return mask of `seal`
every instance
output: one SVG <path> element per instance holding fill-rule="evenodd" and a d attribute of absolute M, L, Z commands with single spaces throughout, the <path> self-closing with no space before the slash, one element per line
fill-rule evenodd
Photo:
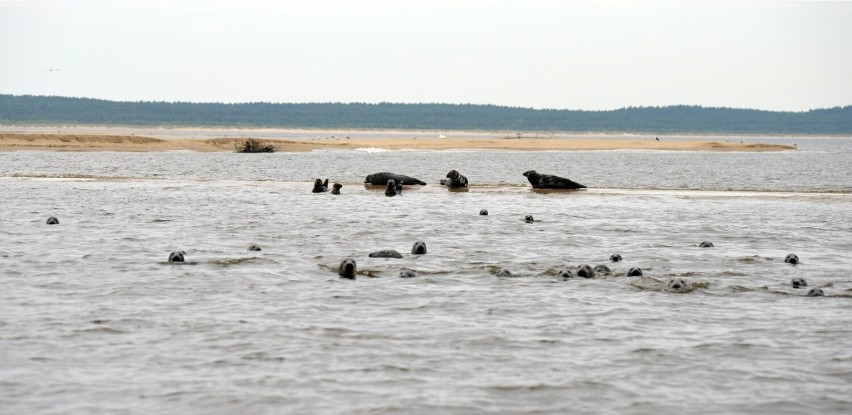
<path fill-rule="evenodd" d="M 426 246 L 425 242 L 421 241 L 416 241 L 413 245 L 411 252 L 411 254 L 418 255 L 426 254 L 427 252 Z"/>
<path fill-rule="evenodd" d="M 643 274 L 641 268 L 637 267 L 632 267 L 628 270 L 627 275 L 629 277 L 633 277 L 642 276 Z"/>
<path fill-rule="evenodd" d="M 673 278 L 668 281 L 667 286 L 667 290 L 670 291 L 679 292 L 687 289 L 687 285 L 686 281 L 681 278 Z"/>
<path fill-rule="evenodd" d="M 355 260 L 350 258 L 346 258 L 339 263 L 338 273 L 341 278 L 354 279 L 356 278 L 356 268 L 357 268 Z"/>
<path fill-rule="evenodd" d="M 698 246 L 701 248 L 710 248 L 714 247 L 713 243 L 708 241 L 702 241 Z"/>
<path fill-rule="evenodd" d="M 607 275 L 611 273 L 611 269 L 606 265 L 604 264 L 600 264 L 594 267 L 594 272 L 597 274 L 602 274 Z"/>
<path fill-rule="evenodd" d="M 618 262 L 622 261 L 622 256 L 619 254 L 614 254 L 610 256 L 610 261 L 614 262 Z"/>
<path fill-rule="evenodd" d="M 496 276 L 502 278 L 509 278 L 514 276 L 508 269 L 502 268 L 497 272 Z"/>
<path fill-rule="evenodd" d="M 317 178 L 314 183 L 314 186 L 312 192 L 314 193 L 318 193 L 327 192 L 328 190 L 328 182 L 329 180 L 327 179 L 323 182 L 321 179 Z"/>
<path fill-rule="evenodd" d="M 561 268 L 557 273 L 557 277 L 563 279 L 561 280 L 566 280 L 574 277 L 574 276 L 570 269 L 566 268 Z"/>
<path fill-rule="evenodd" d="M 47 225 L 52 225 L 59 224 L 59 222 L 57 218 L 53 216 L 52 216 L 48 218 L 46 222 Z"/>
<path fill-rule="evenodd" d="M 175 251 L 170 253 L 168 258 L 168 262 L 185 262 L 186 251 Z"/>
<path fill-rule="evenodd" d="M 372 258 L 402 258 L 402 255 L 398 251 L 392 250 L 382 250 L 370 253 L 368 256 Z"/>
<path fill-rule="evenodd" d="M 537 173 L 535 170 L 530 170 L 522 174 L 529 180 L 533 188 L 542 189 L 575 189 L 586 188 L 586 186 L 575 182 L 569 179 L 557 176 Z"/>
<path fill-rule="evenodd" d="M 450 188 L 464 188 L 468 186 L 468 179 L 457 171 L 454 169 L 448 172 L 446 176 L 449 180 L 444 183 Z"/>
<path fill-rule="evenodd" d="M 533 223 L 534 221 L 534 219 L 532 215 L 526 215 L 524 219 L 525 222 L 528 223 Z"/>
<path fill-rule="evenodd" d="M 416 277 L 416 273 L 412 271 L 408 270 L 407 270 L 400 272 L 399 277 L 400 278 L 414 278 Z"/>
<path fill-rule="evenodd" d="M 821 288 L 818 288 L 814 287 L 816 288 L 812 288 L 807 292 L 806 296 L 810 297 L 814 297 L 825 296 L 825 294 Z"/>
<path fill-rule="evenodd" d="M 397 183 L 400 183 L 406 185 L 426 185 L 426 183 L 418 179 L 408 176 L 387 172 L 380 172 L 367 175 L 364 182 L 374 185 L 385 185 L 388 180 L 393 180 Z"/>
<path fill-rule="evenodd" d="M 388 180 L 385 191 L 385 196 L 392 197 L 397 195 L 398 194 L 398 190 L 395 181 L 391 179 L 392 180 Z"/>
<path fill-rule="evenodd" d="M 791 282 L 792 288 L 796 289 L 801 288 L 809 286 L 807 282 L 804 278 L 800 277 L 796 277 L 791 280 Z"/>
<path fill-rule="evenodd" d="M 586 264 L 584 264 L 579 267 L 577 271 L 577 275 L 578 277 L 589 278 L 593 278 L 595 277 L 595 273 L 594 269 L 590 266 Z"/>
<path fill-rule="evenodd" d="M 799 259 L 797 255 L 792 253 L 789 254 L 785 256 L 784 262 L 789 264 L 796 265 L 799 263 Z"/>
<path fill-rule="evenodd" d="M 254 244 L 253 244 L 248 247 L 248 251 L 260 251 L 262 250 L 258 245 Z"/>
<path fill-rule="evenodd" d="M 331 190 L 331 194 L 336 195 L 340 195 L 340 190 L 342 187 L 343 186 L 339 183 L 334 183 L 333 185 L 333 189 Z"/>
<path fill-rule="evenodd" d="M 486 216 L 488 215 L 488 211 L 485 209 L 481 209 L 479 213 L 479 215 Z"/>

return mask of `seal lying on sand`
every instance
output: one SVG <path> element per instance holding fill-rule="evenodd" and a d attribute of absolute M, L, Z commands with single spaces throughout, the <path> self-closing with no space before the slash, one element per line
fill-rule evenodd
<path fill-rule="evenodd" d="M 797 255 L 792 253 L 790 253 L 785 257 L 784 261 L 785 263 L 789 263 L 793 265 L 795 265 L 799 263 L 799 259 Z"/>
<path fill-rule="evenodd" d="M 374 185 L 385 185 L 389 180 L 393 180 L 397 183 L 408 185 L 426 185 L 426 183 L 418 179 L 403 175 L 386 172 L 380 172 L 366 176 L 365 182 Z"/>
<path fill-rule="evenodd" d="M 411 254 L 419 255 L 426 254 L 427 252 L 425 242 L 421 241 L 416 241 L 413 245 L 411 252 Z"/>
<path fill-rule="evenodd" d="M 573 189 L 586 188 L 586 186 L 575 182 L 569 179 L 552 175 L 542 175 L 533 170 L 529 170 L 523 174 L 529 181 L 533 188 L 546 189 Z"/>
<path fill-rule="evenodd" d="M 380 251 L 373 252 L 368 255 L 368 256 L 372 258 L 402 258 L 402 256 L 398 251 L 392 250 L 382 250 Z"/>
<path fill-rule="evenodd" d="M 342 187 L 343 186 L 339 183 L 334 183 L 333 185 L 333 189 L 331 190 L 331 194 L 335 195 L 339 195 L 340 194 L 340 190 Z"/>
<path fill-rule="evenodd" d="M 449 180 L 442 180 L 441 184 L 448 186 L 450 188 L 463 188 L 468 186 L 468 181 L 466 177 L 462 175 L 457 171 L 453 169 L 448 172 L 446 176 Z"/>
<path fill-rule="evenodd" d="M 577 271 L 577 276 L 585 278 L 593 278 L 595 277 L 595 273 L 594 269 L 590 266 L 586 264 L 584 264 L 579 267 Z"/>
<path fill-rule="evenodd" d="M 338 273 L 341 278 L 355 279 L 356 265 L 356 261 L 350 258 L 342 260 L 338 269 Z"/>
<path fill-rule="evenodd" d="M 186 252 L 184 251 L 175 251 L 170 253 L 168 258 L 168 262 L 185 262 L 185 258 Z"/>
<path fill-rule="evenodd" d="M 46 222 L 47 225 L 52 225 L 59 224 L 59 222 L 57 218 L 53 216 L 52 216 L 48 218 Z"/>
<path fill-rule="evenodd" d="M 318 193 L 327 192 L 328 190 L 328 184 L 329 180 L 327 179 L 323 182 L 321 179 L 317 178 L 314 183 L 314 186 L 312 192 L 314 193 Z"/>
<path fill-rule="evenodd" d="M 627 275 L 629 277 L 643 276 L 643 273 L 640 267 L 631 267 L 628 272 Z"/>
<path fill-rule="evenodd" d="M 807 282 L 804 278 L 800 277 L 796 277 L 791 280 L 791 282 L 792 288 L 796 289 L 801 288 L 809 286 Z"/>

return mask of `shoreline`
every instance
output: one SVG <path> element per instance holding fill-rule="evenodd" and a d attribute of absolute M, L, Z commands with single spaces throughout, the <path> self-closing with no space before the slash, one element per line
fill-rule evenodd
<path fill-rule="evenodd" d="M 166 151 L 235 152 L 235 143 L 241 143 L 250 138 L 274 145 L 277 152 L 298 152 L 318 150 L 444 150 L 455 149 L 533 151 L 642 150 L 677 151 L 745 151 L 749 152 L 772 151 L 797 151 L 796 145 L 746 142 L 715 141 L 710 137 L 706 140 L 667 140 L 666 135 L 659 141 L 648 137 L 588 136 L 578 135 L 550 138 L 506 137 L 502 138 L 469 136 L 445 138 L 433 138 L 395 135 L 392 131 L 376 137 L 336 138 L 271 138 L 248 135 L 243 137 L 185 138 L 160 138 L 133 134 L 22 133 L 0 132 L 0 151 L 33 150 L 64 151 L 106 151 L 151 152 Z"/>

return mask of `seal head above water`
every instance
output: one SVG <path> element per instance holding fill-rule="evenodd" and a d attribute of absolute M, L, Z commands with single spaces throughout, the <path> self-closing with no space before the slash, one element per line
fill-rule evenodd
<path fill-rule="evenodd" d="M 796 265 L 799 263 L 799 259 L 797 255 L 792 253 L 789 254 L 785 256 L 784 262 L 789 264 Z"/>
<path fill-rule="evenodd" d="M 408 185 L 426 185 L 426 183 L 418 179 L 408 176 L 387 172 L 379 172 L 367 175 L 364 182 L 374 185 L 385 185 L 389 180 L 393 180 L 397 183 Z"/>
<path fill-rule="evenodd" d="M 425 242 L 421 241 L 416 241 L 413 245 L 411 252 L 411 254 L 418 255 L 422 255 L 427 253 L 426 245 Z"/>
<path fill-rule="evenodd" d="M 575 189 L 586 188 L 586 186 L 575 182 L 569 179 L 558 176 L 537 173 L 535 170 L 530 170 L 523 173 L 523 174 L 529 181 L 533 188 L 542 189 Z"/>
<path fill-rule="evenodd" d="M 622 261 L 622 256 L 619 254 L 614 254 L 610 256 L 610 261 L 614 262 L 618 262 Z"/>
<path fill-rule="evenodd" d="M 354 279 L 356 278 L 356 264 L 355 260 L 350 258 L 346 258 L 339 263 L 338 273 L 341 278 Z"/>
<path fill-rule="evenodd" d="M 713 243 L 708 241 L 703 241 L 697 245 L 701 248 L 710 248 L 714 247 Z"/>
<path fill-rule="evenodd" d="M 321 179 L 317 178 L 314 183 L 314 186 L 312 192 L 314 193 L 318 193 L 327 192 L 328 190 L 328 181 L 330 180 L 326 179 L 325 179 L 324 183 Z"/>
<path fill-rule="evenodd" d="M 606 265 L 604 264 L 600 264 L 594 267 L 594 271 L 596 274 L 600 274 L 607 275 L 611 273 L 611 269 Z"/>
<path fill-rule="evenodd" d="M 644 275 L 640 267 L 631 267 L 627 273 L 628 278 L 629 277 L 636 277 Z"/>
<path fill-rule="evenodd" d="M 563 280 L 566 280 L 574 277 L 574 276 L 570 269 L 566 268 L 561 268 L 557 273 L 557 277 Z"/>
<path fill-rule="evenodd" d="M 483 216 L 487 216 L 488 215 L 488 211 L 485 209 L 481 209 L 479 213 L 479 215 Z"/>
<path fill-rule="evenodd" d="M 400 278 L 414 278 L 416 277 L 416 273 L 412 271 L 408 270 L 407 270 L 400 272 L 399 277 Z"/>
<path fill-rule="evenodd" d="M 801 288 L 809 286 L 807 282 L 804 278 L 800 277 L 796 277 L 791 280 L 791 282 L 792 288 L 796 289 Z"/>
<path fill-rule="evenodd" d="M 392 197 L 397 195 L 398 193 L 397 186 L 394 180 L 393 181 L 392 179 L 387 181 L 385 192 L 385 196 Z"/>
<path fill-rule="evenodd" d="M 170 253 L 168 258 L 168 262 L 185 262 L 186 251 L 175 251 Z"/>
<path fill-rule="evenodd" d="M 57 218 L 53 216 L 52 216 L 48 218 L 46 222 L 47 225 L 52 225 L 59 224 L 59 222 Z"/>
<path fill-rule="evenodd" d="M 333 185 L 333 189 L 331 190 L 331 194 L 335 195 L 339 195 L 340 194 L 340 190 L 342 187 L 343 186 L 339 183 L 334 183 Z"/>
<path fill-rule="evenodd" d="M 818 288 L 814 287 L 816 288 L 812 288 L 807 292 L 806 296 L 810 297 L 814 297 L 825 296 L 825 294 L 821 288 Z"/>
<path fill-rule="evenodd" d="M 595 271 L 590 265 L 584 264 L 579 267 L 577 271 L 577 275 L 578 277 L 589 278 L 594 278 L 595 276 Z"/>
<path fill-rule="evenodd" d="M 681 278 L 673 278 L 668 281 L 667 286 L 667 290 L 670 291 L 679 292 L 683 291 L 687 289 L 687 284 L 685 280 Z"/>

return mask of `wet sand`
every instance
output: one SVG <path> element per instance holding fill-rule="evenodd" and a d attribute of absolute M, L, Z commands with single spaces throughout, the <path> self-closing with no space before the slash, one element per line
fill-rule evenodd
<path fill-rule="evenodd" d="M 357 138 L 279 139 L 258 138 L 260 142 L 272 144 L 277 151 L 286 152 L 310 151 L 323 149 L 348 150 L 375 148 L 394 150 L 408 149 L 419 150 L 468 149 L 537 151 L 548 150 L 606 150 L 629 149 L 679 151 L 774 151 L 797 150 L 795 146 L 778 144 L 711 141 L 674 141 L 642 139 L 580 138 L 408 138 Z M 242 143 L 249 137 L 235 138 L 231 137 L 202 139 L 178 138 L 160 138 L 131 135 L 0 133 L 0 151 L 30 150 L 81 151 L 196 151 L 202 152 L 235 151 L 235 144 Z"/>

